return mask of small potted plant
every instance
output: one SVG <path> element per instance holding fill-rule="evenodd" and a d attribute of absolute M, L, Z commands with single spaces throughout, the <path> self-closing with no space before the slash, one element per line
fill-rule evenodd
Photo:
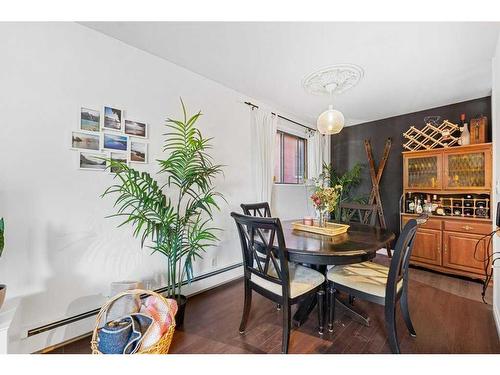
<path fill-rule="evenodd" d="M 116 183 L 108 188 L 102 195 L 116 195 L 115 207 L 118 213 L 110 216 L 124 217 L 121 225 L 130 224 L 134 227 L 133 236 L 141 238 L 142 247 L 147 242 L 152 251 L 164 254 L 167 259 L 167 295 L 177 300 L 179 309 L 175 319 L 178 327 L 183 325 L 186 297 L 182 295 L 182 286 L 185 281 L 191 281 L 193 274 L 193 263 L 197 258 L 201 258 L 208 247 L 215 245 L 218 240 L 216 233 L 219 229 L 209 226 L 213 219 L 214 211 L 219 209 L 216 199 L 223 198 L 221 194 L 215 191 L 213 184 L 215 177 L 222 172 L 221 165 L 215 164 L 208 152 L 211 148 L 210 138 L 204 138 L 195 124 L 201 114 L 200 112 L 188 118 L 184 104 L 181 99 L 184 118 L 180 120 L 168 119 L 166 124 L 169 129 L 166 135 L 163 151 L 168 153 L 168 158 L 158 161 L 160 169 L 158 173 L 166 176 L 166 181 L 163 185 L 145 172 L 140 172 L 120 162 L 107 160 L 115 174 Z"/>
<path fill-rule="evenodd" d="M 4 227 L 5 229 L 4 223 L 4 219 L 0 217 L 0 257 L 1 257 L 4 247 Z M 0 284 L 0 308 L 1 308 L 5 298 L 6 292 L 6 285 L 4 284 Z"/>

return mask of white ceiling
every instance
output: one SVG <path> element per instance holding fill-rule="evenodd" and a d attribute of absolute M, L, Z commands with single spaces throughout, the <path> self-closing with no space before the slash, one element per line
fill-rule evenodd
<path fill-rule="evenodd" d="M 335 108 L 341 110 L 350 124 L 368 121 L 489 95 L 491 91 L 491 62 L 500 28 L 500 23 L 279 23 L 165 22 L 87 22 L 84 25 L 170 61 L 243 93 L 314 123 L 316 118 L 328 105 L 329 97 L 314 96 L 305 92 L 301 85 L 302 78 L 313 71 L 332 64 L 351 63 L 363 67 L 365 75 L 358 86 L 333 99 Z"/>

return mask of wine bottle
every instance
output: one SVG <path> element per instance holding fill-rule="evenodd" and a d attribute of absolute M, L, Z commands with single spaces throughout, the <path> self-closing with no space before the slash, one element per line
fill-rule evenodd
<path fill-rule="evenodd" d="M 459 125 L 461 127 L 463 127 L 465 122 L 466 116 L 465 112 L 464 114 L 463 112 L 460 116 L 460 120 Z"/>
<path fill-rule="evenodd" d="M 467 114 L 464 113 L 460 114 L 460 119 L 458 124 L 459 128 L 458 130 L 453 132 L 453 134 L 454 136 L 459 138 L 458 142 L 461 146 L 461 139 L 460 139 L 465 122 L 466 116 L 466 115 Z"/>
<path fill-rule="evenodd" d="M 408 212 L 410 213 L 414 213 L 415 209 L 415 204 L 413 200 L 410 200 L 408 207 Z"/>
<path fill-rule="evenodd" d="M 460 144 L 463 145 L 469 145 L 470 143 L 470 133 L 468 129 L 468 125 L 465 121 L 463 125 L 460 140 Z"/>
<path fill-rule="evenodd" d="M 422 205 L 421 204 L 421 200 L 419 200 L 421 199 L 417 200 L 416 212 L 417 214 L 421 214 L 423 211 Z"/>
<path fill-rule="evenodd" d="M 436 211 L 439 206 L 439 202 L 436 194 L 434 194 L 432 198 L 431 209 L 432 212 L 436 212 Z"/>

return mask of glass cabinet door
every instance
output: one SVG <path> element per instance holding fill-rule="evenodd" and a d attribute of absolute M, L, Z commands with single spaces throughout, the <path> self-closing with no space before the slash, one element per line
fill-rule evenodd
<path fill-rule="evenodd" d="M 411 157 L 405 157 L 405 167 L 406 171 L 405 176 L 405 188 L 413 189 L 417 188 L 424 189 L 441 189 L 442 186 L 441 181 L 441 171 L 442 155 L 425 155 L 427 156 Z"/>
<path fill-rule="evenodd" d="M 445 176 L 444 176 L 447 189 L 476 189 L 486 189 L 490 184 L 490 179 L 489 172 L 491 161 L 490 155 L 488 150 L 478 150 L 469 153 L 455 154 L 452 153 L 445 155 Z"/>

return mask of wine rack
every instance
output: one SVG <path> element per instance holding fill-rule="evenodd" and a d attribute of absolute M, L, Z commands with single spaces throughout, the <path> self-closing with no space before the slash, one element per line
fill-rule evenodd
<path fill-rule="evenodd" d="M 442 206 L 445 212 L 445 216 L 454 216 L 465 217 L 478 218 L 489 219 L 490 217 L 489 210 L 490 212 L 489 204 L 491 199 L 487 198 L 475 198 L 471 199 L 463 198 L 456 198 L 450 197 L 448 198 L 443 198 L 442 201 L 443 202 Z"/>
<path fill-rule="evenodd" d="M 435 209 L 431 214 L 431 216 L 444 217 L 458 217 L 480 219 L 490 219 L 490 196 L 485 194 L 477 195 L 465 195 L 452 194 L 448 195 L 438 195 L 437 201 L 440 203 L 433 202 L 437 207 L 442 209 L 443 214 L 438 214 Z M 416 213 L 408 210 L 409 200 L 414 201 L 414 196 L 419 198 L 423 207 L 426 195 L 416 192 L 404 195 L 403 213 Z"/>

